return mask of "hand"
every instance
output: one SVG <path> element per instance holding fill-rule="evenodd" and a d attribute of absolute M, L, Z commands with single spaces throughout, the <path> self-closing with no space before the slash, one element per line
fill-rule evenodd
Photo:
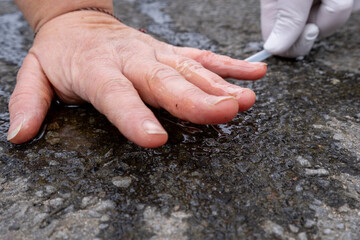
<path fill-rule="evenodd" d="M 339 28 L 344 25 L 349 18 L 352 11 L 359 10 L 360 4 L 360 0 L 281 0 L 261 0 L 261 13 L 262 33 L 265 43 L 264 48 L 269 52 L 275 55 L 286 57 L 294 57 L 303 56 L 309 53 L 317 37 L 325 37 L 331 35 Z"/>
<path fill-rule="evenodd" d="M 222 77 L 253 80 L 263 77 L 266 71 L 266 65 L 262 63 L 252 64 L 198 49 L 175 47 L 156 40 L 150 36 L 120 23 L 112 17 L 102 13 L 90 11 L 80 11 L 64 14 L 53 19 L 42 26 L 18 74 L 16 86 L 9 103 L 10 118 L 9 141 L 16 143 L 22 143 L 34 137 L 40 128 L 52 100 L 55 95 L 63 101 L 71 104 L 90 102 L 98 111 L 102 113 L 130 140 L 143 147 L 155 147 L 166 144 L 168 135 L 145 103 L 155 107 L 162 107 L 175 116 L 185 120 L 200 124 L 215 124 L 230 121 L 238 112 L 249 109 L 255 103 L 255 95 L 253 91 L 226 82 Z"/>

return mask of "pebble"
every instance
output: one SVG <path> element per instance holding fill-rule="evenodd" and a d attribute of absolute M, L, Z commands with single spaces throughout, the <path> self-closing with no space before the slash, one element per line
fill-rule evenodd
<path fill-rule="evenodd" d="M 62 198 L 54 198 L 56 199 L 51 199 L 49 202 L 50 206 L 54 207 L 55 208 L 56 208 L 62 205 L 64 201 L 64 199 Z"/>
<path fill-rule="evenodd" d="M 277 237 L 282 237 L 284 235 L 284 231 L 283 227 L 269 220 L 265 222 L 264 226 L 263 226 L 265 231 L 272 234 Z"/>
<path fill-rule="evenodd" d="M 41 190 L 37 191 L 36 190 L 35 195 L 38 197 L 43 197 L 44 196 L 44 192 Z"/>
<path fill-rule="evenodd" d="M 58 122 L 51 122 L 53 123 L 49 123 L 47 127 L 48 132 L 49 131 L 53 130 L 57 130 L 60 129 L 60 124 L 59 126 Z"/>
<path fill-rule="evenodd" d="M 95 197 L 84 197 L 82 200 L 81 204 L 81 208 L 85 208 L 97 202 L 99 200 Z"/>
<path fill-rule="evenodd" d="M 307 234 L 304 232 L 302 232 L 298 234 L 297 237 L 298 240 L 307 240 L 308 238 L 307 239 Z"/>
<path fill-rule="evenodd" d="M 307 219 L 304 226 L 306 227 L 304 228 L 313 228 L 311 227 L 315 226 L 316 222 L 312 220 L 308 219 Z"/>
<path fill-rule="evenodd" d="M 116 186 L 121 188 L 125 188 L 129 187 L 132 181 L 131 177 L 124 177 L 119 176 L 112 178 L 112 183 Z"/>
<path fill-rule="evenodd" d="M 34 218 L 33 221 L 32 221 L 34 225 L 37 225 L 38 224 L 46 218 L 48 214 L 46 213 L 39 213 L 41 214 L 37 214 Z"/>
<path fill-rule="evenodd" d="M 327 176 L 329 175 L 329 171 L 323 168 L 319 168 L 321 169 L 305 169 L 305 175 L 310 176 Z"/>
<path fill-rule="evenodd" d="M 0 184 L 2 184 L 6 182 L 6 179 L 5 178 L 1 178 L 0 176 Z"/>
<path fill-rule="evenodd" d="M 82 199 L 81 206 L 83 208 L 84 208 L 88 206 L 92 198 L 90 197 L 85 197 Z"/>
<path fill-rule="evenodd" d="M 348 205 L 349 204 L 345 204 L 338 209 L 340 213 L 345 213 L 350 211 L 351 210 Z"/>
<path fill-rule="evenodd" d="M 311 167 L 311 165 L 309 161 L 301 156 L 298 156 L 296 159 L 299 164 L 303 167 Z"/>
<path fill-rule="evenodd" d="M 340 223 L 336 225 L 336 228 L 341 230 L 345 228 L 345 227 L 344 223 Z"/>
<path fill-rule="evenodd" d="M 67 198 L 66 199 L 71 197 L 71 194 L 69 193 L 60 193 L 59 191 L 59 195 L 63 198 Z"/>
<path fill-rule="evenodd" d="M 114 209 L 116 205 L 115 204 L 113 201 L 109 200 L 104 200 L 106 201 L 101 201 L 96 207 L 96 211 L 101 212 L 105 212 L 105 211 Z"/>
<path fill-rule="evenodd" d="M 298 184 L 297 186 L 296 184 L 295 190 L 296 192 L 300 192 L 303 191 L 303 187 L 302 186 Z"/>
<path fill-rule="evenodd" d="M 106 159 L 110 158 L 113 154 L 113 149 L 110 149 L 104 156 L 105 160 Z"/>
<path fill-rule="evenodd" d="M 25 192 L 29 190 L 29 186 L 24 182 L 24 185 L 20 185 L 19 190 L 21 192 Z"/>
<path fill-rule="evenodd" d="M 327 188 L 330 186 L 330 182 L 326 180 L 322 179 L 318 179 L 318 182 L 321 187 L 326 189 Z"/>
<path fill-rule="evenodd" d="M 299 228 L 294 225 L 290 224 L 289 223 L 289 228 L 291 232 L 296 233 L 299 231 Z"/>
<path fill-rule="evenodd" d="M 324 205 L 323 204 L 323 202 L 319 201 L 321 200 L 315 199 L 314 198 L 313 203 L 318 206 Z"/>
<path fill-rule="evenodd" d="M 50 166 L 55 166 L 59 164 L 57 161 L 53 160 L 52 159 L 49 163 Z"/>
<path fill-rule="evenodd" d="M 103 215 L 100 220 L 102 222 L 106 222 L 110 220 L 110 217 L 107 215 Z"/>
<path fill-rule="evenodd" d="M 69 239 L 68 233 L 67 233 L 63 230 L 60 231 L 55 234 L 55 239 Z"/>
<path fill-rule="evenodd" d="M 94 210 L 89 210 L 89 212 L 88 212 L 91 217 L 96 218 L 100 218 L 102 215 L 98 212 Z"/>
<path fill-rule="evenodd" d="M 239 235 L 242 234 L 243 230 L 242 226 L 240 226 L 237 228 L 237 232 Z M 207 226 L 207 223 L 204 225 Z"/>
<path fill-rule="evenodd" d="M 144 204 L 137 204 L 136 207 L 137 210 L 143 210 L 145 206 Z M 175 209 L 175 211 L 176 211 L 176 210 Z"/>
<path fill-rule="evenodd" d="M 99 227 L 100 230 L 103 230 L 109 227 L 109 225 L 107 224 L 100 224 Z"/>
<path fill-rule="evenodd" d="M 332 230 L 330 229 L 324 229 L 323 232 L 325 235 L 330 235 L 332 232 Z"/>
<path fill-rule="evenodd" d="M 345 137 L 341 134 L 336 133 L 335 135 L 334 133 L 333 139 L 336 140 L 343 140 L 344 138 Z"/>
<path fill-rule="evenodd" d="M 9 227 L 10 232 L 11 231 L 16 231 L 20 229 L 20 225 L 17 223 L 15 223 L 13 224 Z"/>
<path fill-rule="evenodd" d="M 56 190 L 56 188 L 54 186 L 48 185 L 44 187 L 46 188 L 45 189 L 47 193 L 51 194 L 55 192 Z"/>
<path fill-rule="evenodd" d="M 313 127 L 317 129 L 322 129 L 324 126 L 316 124 L 314 124 Z"/>
<path fill-rule="evenodd" d="M 59 133 L 51 131 L 48 131 L 45 136 L 45 138 L 46 142 L 47 142 L 52 145 L 55 145 L 60 143 L 61 142 L 61 138 L 59 137 Z"/>
<path fill-rule="evenodd" d="M 47 205 L 43 205 L 43 207 L 42 212 L 46 213 L 50 213 L 51 212 L 51 208 Z"/>
<path fill-rule="evenodd" d="M 70 213 L 76 211 L 74 209 L 74 205 L 71 205 L 67 207 L 64 211 L 64 213 Z"/>
<path fill-rule="evenodd" d="M 333 78 L 332 77 L 331 82 L 333 85 L 336 85 L 341 82 L 339 79 Z"/>

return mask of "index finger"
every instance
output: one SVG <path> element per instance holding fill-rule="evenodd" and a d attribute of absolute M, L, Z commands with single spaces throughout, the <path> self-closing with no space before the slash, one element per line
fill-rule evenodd
<path fill-rule="evenodd" d="M 232 78 L 244 80 L 256 80 L 262 77 L 266 74 L 267 64 L 260 62 L 256 62 L 252 63 L 241 60 L 234 59 L 227 56 L 216 54 L 209 51 L 185 47 L 174 47 L 174 51 L 178 54 L 192 59 L 202 64 L 203 67 L 215 73 L 224 78 Z"/>

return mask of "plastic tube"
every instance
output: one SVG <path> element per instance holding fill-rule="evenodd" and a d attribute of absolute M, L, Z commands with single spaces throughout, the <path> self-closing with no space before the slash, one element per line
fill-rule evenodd
<path fill-rule="evenodd" d="M 245 61 L 252 62 L 259 62 L 263 61 L 268 58 L 272 56 L 273 55 L 265 50 L 263 50 L 245 59 Z"/>

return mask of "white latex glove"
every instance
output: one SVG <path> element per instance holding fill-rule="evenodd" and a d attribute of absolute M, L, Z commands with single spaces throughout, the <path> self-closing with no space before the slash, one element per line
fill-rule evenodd
<path fill-rule="evenodd" d="M 264 46 L 265 50 L 275 55 L 286 57 L 294 57 L 303 56 L 309 53 L 317 37 L 325 37 L 331 35 L 340 27 L 344 25 L 349 18 L 352 12 L 359 10 L 360 6 L 360 0 L 261 0 L 261 15 L 262 35 L 265 42 Z"/>

